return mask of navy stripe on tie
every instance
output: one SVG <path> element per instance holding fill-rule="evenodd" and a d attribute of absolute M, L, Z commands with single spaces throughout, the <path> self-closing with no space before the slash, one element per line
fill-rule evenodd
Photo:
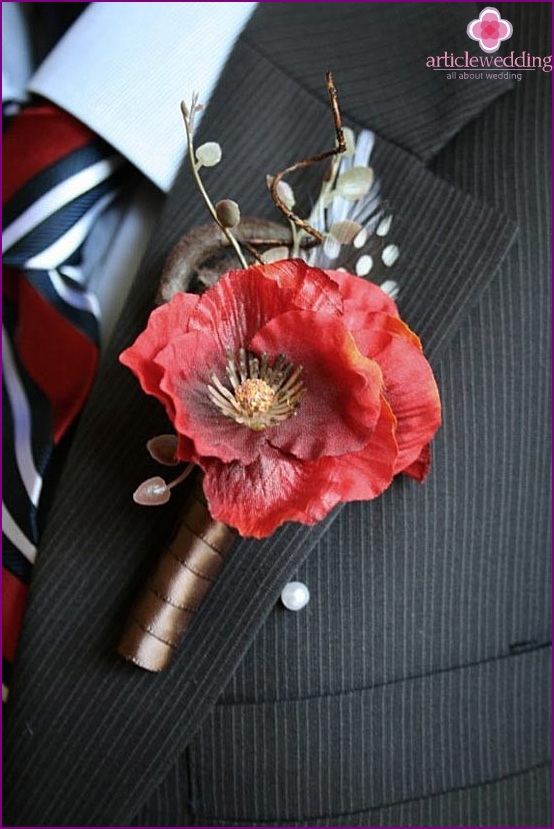
<path fill-rule="evenodd" d="M 2 565 L 14 575 L 26 584 L 30 583 L 32 573 L 33 565 L 19 550 L 2 531 Z"/>
<path fill-rule="evenodd" d="M 113 175 L 85 193 L 79 196 L 71 202 L 63 206 L 23 237 L 4 254 L 3 259 L 4 265 L 23 267 L 32 258 L 48 248 L 72 228 L 96 203 L 103 196 L 114 191 L 117 186 L 125 177 L 125 171 L 120 168 Z M 67 262 L 67 257 L 62 261 Z"/>
<path fill-rule="evenodd" d="M 34 270 L 24 272 L 24 276 L 52 307 L 55 307 L 58 312 L 93 343 L 98 346 L 99 340 L 99 325 L 98 320 L 92 312 L 79 309 L 65 301 L 56 290 L 49 277 L 47 271 Z M 75 291 L 80 290 L 74 283 L 70 290 Z M 81 288 L 81 293 L 86 294 Z"/>
<path fill-rule="evenodd" d="M 5 453 L 6 445 L 3 441 L 3 452 L 6 456 L 3 462 L 3 486 L 5 503 L 13 520 L 30 543 L 35 546 L 38 542 L 39 533 L 37 509 L 31 503 L 21 480 L 14 456 L 10 457 L 10 453 Z M 3 415 L 5 410 L 3 405 Z"/>
<path fill-rule="evenodd" d="M 23 533 L 34 545 L 38 542 L 38 536 L 37 512 L 31 503 L 20 474 L 14 449 L 13 438 L 14 431 L 13 422 L 13 417 L 9 398 L 3 380 L 2 385 L 2 408 L 3 428 L 2 432 L 3 476 L 3 491 L 12 517 Z"/>
<path fill-rule="evenodd" d="M 48 398 L 32 379 L 22 364 L 16 348 L 13 348 L 13 358 L 32 414 L 31 447 L 35 465 L 38 471 L 42 473 L 50 456 L 53 429 L 51 405 Z M 16 331 L 17 325 L 15 309 L 10 301 L 4 297 L 2 311 L 2 320 L 7 333 L 12 344 L 16 342 Z M 8 396 L 3 383 L 3 413 L 5 404 L 8 410 L 3 414 L 5 426 L 4 431 L 8 435 L 13 435 L 13 429 L 12 414 Z"/>
<path fill-rule="evenodd" d="M 10 662 L 9 662 L 2 656 L 2 682 L 9 687 L 11 683 L 12 666 Z"/>
<path fill-rule="evenodd" d="M 18 190 L 14 194 L 3 207 L 2 214 L 2 227 L 6 228 L 32 205 L 39 198 L 63 181 L 111 155 L 113 151 L 102 140 L 98 140 L 77 149 L 40 171 Z"/>

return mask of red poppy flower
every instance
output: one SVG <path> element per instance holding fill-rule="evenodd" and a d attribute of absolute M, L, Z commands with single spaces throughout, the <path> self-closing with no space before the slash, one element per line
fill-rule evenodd
<path fill-rule="evenodd" d="M 416 335 L 400 320 L 395 303 L 378 286 L 343 272 L 326 272 L 310 267 L 300 260 L 288 260 L 227 273 L 201 297 L 181 293 L 152 313 L 146 329 L 119 359 L 136 374 L 144 390 L 162 401 L 179 437 L 177 455 L 181 460 L 198 464 L 204 472 L 204 490 L 213 518 L 235 527 L 244 536 L 266 537 L 285 521 L 318 522 L 339 502 L 372 499 L 384 491 L 397 473 L 405 472 L 422 481 L 429 468 L 429 442 L 440 424 L 440 401 L 434 377 Z"/>

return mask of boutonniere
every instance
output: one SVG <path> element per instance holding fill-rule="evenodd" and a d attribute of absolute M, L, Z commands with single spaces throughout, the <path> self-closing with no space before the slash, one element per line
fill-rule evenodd
<path fill-rule="evenodd" d="M 219 164 L 222 149 L 214 142 L 194 147 L 194 121 L 200 105 L 182 106 L 192 172 L 214 224 L 187 234 L 170 255 L 160 286 L 160 304 L 133 345 L 121 353 L 121 362 L 135 373 L 144 391 L 162 402 L 175 433 L 152 438 L 147 447 L 158 463 L 183 467 L 171 482 L 158 475 L 142 483 L 133 496 L 139 505 L 166 504 L 176 486 L 194 473 L 177 531 L 132 613 L 118 651 L 126 658 L 149 670 L 163 670 L 218 574 L 237 535 L 265 538 L 288 520 L 314 525 L 341 502 L 378 498 L 401 472 L 422 482 L 430 467 L 429 444 L 440 424 L 441 410 L 436 382 L 417 335 L 402 321 L 395 301 L 396 283 L 387 278 L 382 286 L 369 279 L 379 272 L 376 262 L 390 268 L 399 250 L 387 240 L 392 221 L 381 200 L 378 178 L 369 163 L 374 139 L 366 130 L 357 137 L 343 126 L 331 74 L 327 79 L 337 141 L 332 149 L 293 165 L 267 180 L 272 197 L 289 226 L 241 218 L 239 206 L 229 198 L 213 205 L 202 179 L 202 168 Z M 286 177 L 301 167 L 327 163 L 319 197 L 306 220 L 295 214 L 295 195 Z M 353 255 L 355 274 L 340 267 L 341 250 Z M 229 254 L 237 258 L 240 268 L 229 267 Z M 193 271 L 198 290 L 190 291 Z"/>

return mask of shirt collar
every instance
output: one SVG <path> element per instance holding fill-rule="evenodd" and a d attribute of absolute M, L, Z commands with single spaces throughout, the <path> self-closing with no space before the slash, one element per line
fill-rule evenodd
<path fill-rule="evenodd" d="M 252 2 L 238 3 L 168 3 L 161 5 L 154 2 L 110 3 L 92 3 L 64 36 L 30 80 L 28 89 L 51 100 L 85 123 L 113 146 L 164 192 L 169 191 L 183 157 L 185 140 L 179 108 L 180 99 L 189 100 L 193 91 L 198 91 L 202 102 L 207 103 L 222 68 L 236 40 L 257 4 Z"/>

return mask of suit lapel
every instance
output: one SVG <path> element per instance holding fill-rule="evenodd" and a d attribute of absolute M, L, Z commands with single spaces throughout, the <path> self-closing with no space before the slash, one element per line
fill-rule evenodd
<path fill-rule="evenodd" d="M 10 767 L 6 779 L 8 822 L 30 825 L 121 825 L 129 820 L 191 739 L 277 599 L 280 590 L 338 515 L 337 511 L 314 529 L 290 524 L 266 541 L 241 540 L 188 633 L 169 673 L 151 676 L 116 658 L 115 646 L 128 605 L 171 529 L 177 504 L 157 511 L 139 510 L 129 497 L 138 482 L 154 472 L 143 448 L 147 438 L 168 428 L 158 404 L 145 398 L 115 358 L 145 324 L 165 256 L 184 230 L 205 219 L 187 172 L 181 175 L 167 203 L 156 234 L 78 430 L 50 519 L 36 571 L 15 673 L 5 746 Z M 402 312 L 422 337 L 432 360 L 438 360 L 470 305 L 476 301 L 513 240 L 515 229 L 506 219 L 431 174 L 408 151 L 379 138 L 374 158 L 399 227 L 394 240 L 402 250 L 394 276 L 400 283 Z M 208 185 L 217 197 L 237 198 L 244 214 L 273 214 L 265 189 L 265 175 L 328 143 L 333 131 L 327 104 L 297 84 L 251 46 L 249 30 L 234 52 L 204 119 L 199 140 L 218 140 L 223 146 L 224 160 Z M 342 68 L 342 86 L 348 99 L 349 79 Z"/>
<path fill-rule="evenodd" d="M 430 159 L 470 121 L 475 118 L 499 96 L 514 86 L 513 81 L 481 79 L 477 84 L 447 77 L 448 73 L 425 68 L 427 57 L 447 54 L 481 56 L 479 45 L 466 36 L 468 22 L 479 14 L 475 3 L 340 3 L 340 14 L 335 3 L 279 3 L 279 14 L 265 4 L 260 4 L 242 39 L 319 99 L 325 102 L 325 90 L 321 80 L 328 69 L 332 69 L 339 88 L 343 112 L 355 121 L 367 124 L 381 136 L 425 161 Z"/>

